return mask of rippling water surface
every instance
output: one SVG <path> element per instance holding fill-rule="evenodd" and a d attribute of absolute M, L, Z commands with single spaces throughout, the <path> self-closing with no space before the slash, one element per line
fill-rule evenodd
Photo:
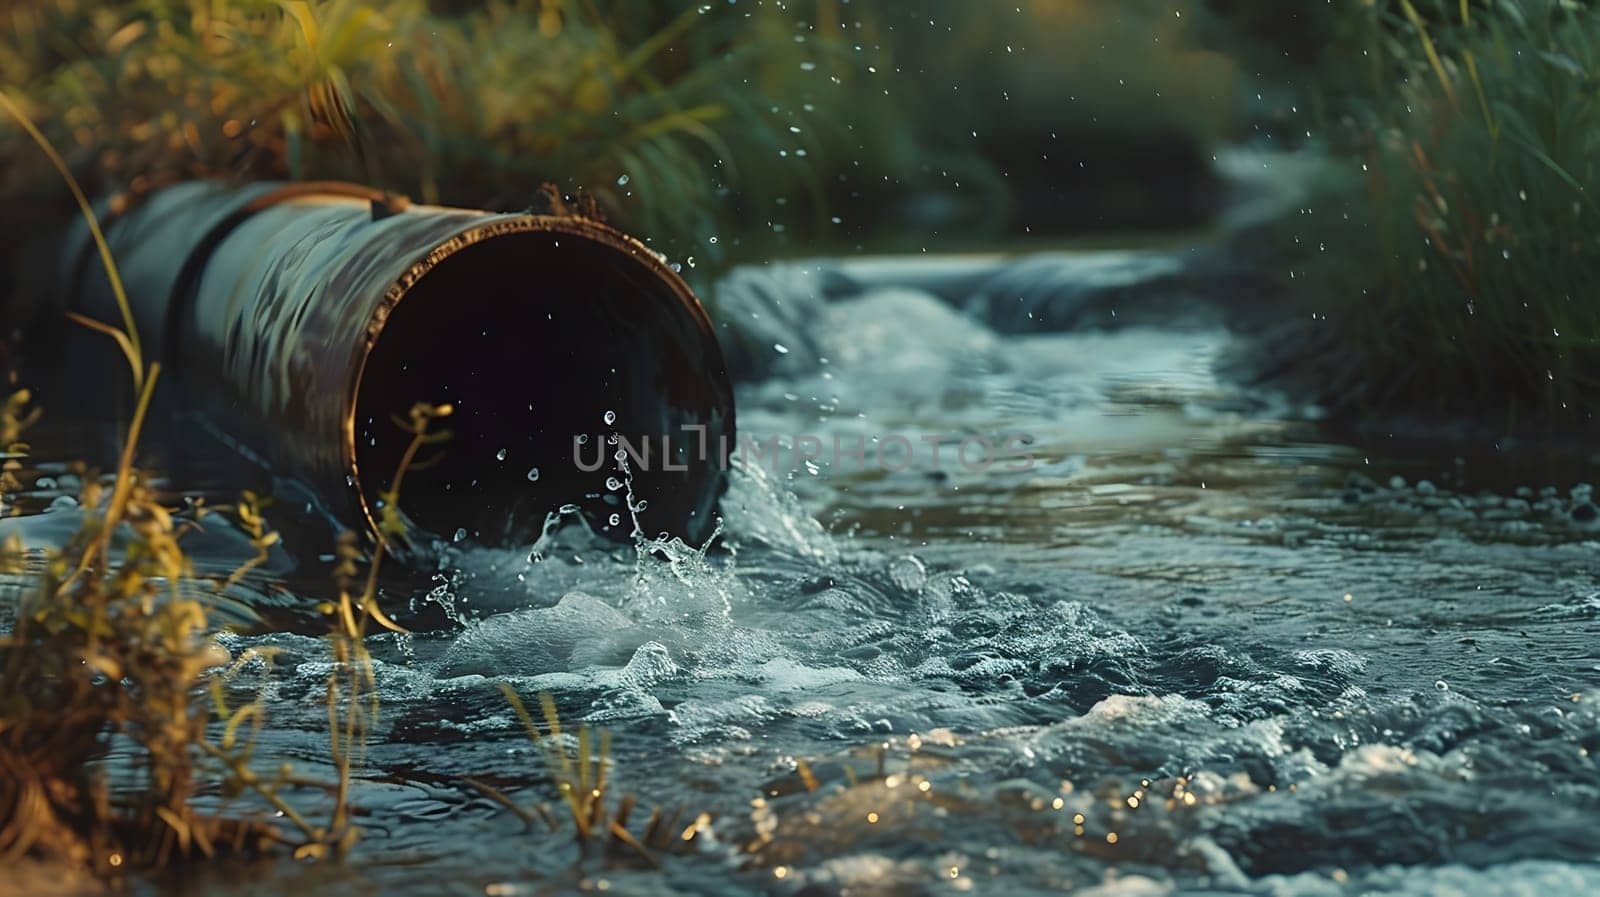
<path fill-rule="evenodd" d="M 753 327 L 764 373 L 740 387 L 740 430 L 758 436 L 878 439 L 899 433 L 921 451 L 940 439 L 946 462 L 891 471 L 829 462 L 736 470 L 720 538 L 704 550 L 640 551 L 595 543 L 569 528 L 530 552 L 454 551 L 436 575 L 395 579 L 386 589 L 391 606 L 435 606 L 460 623 L 434 631 L 372 637 L 383 709 L 354 792 L 365 836 L 348 865 L 279 865 L 162 887 L 208 893 L 279 894 L 335 886 L 353 893 L 516 895 L 604 889 L 619 893 L 1000 894 L 1571 894 L 1600 892 L 1600 589 L 1589 492 L 1572 482 L 1495 482 L 1481 492 L 1475 464 L 1337 444 L 1281 398 L 1227 384 L 1211 372 L 1229 336 L 1206 321 L 1122 324 L 1103 307 L 1066 331 L 1034 332 L 911 287 L 877 284 L 820 304 L 798 269 L 765 275 L 770 320 Z M 554 802 L 551 780 L 498 688 L 553 695 L 564 721 L 608 728 L 616 781 L 682 830 L 709 819 L 684 851 L 655 851 L 656 869 L 624 850 L 580 852 L 569 833 L 527 827 L 463 780 L 476 778 L 526 803 Z M 325 776 L 325 647 L 310 634 L 223 635 L 229 649 L 277 649 L 274 669 L 246 671 L 268 689 L 271 720 L 257 753 Z M 278 562 L 248 584 L 264 602 L 313 605 L 328 565 Z M 39 514 L 11 524 L 40 546 L 75 526 L 69 477 L 49 478 L 32 497 Z M 1029 466 L 949 463 L 964 438 L 1028 435 Z M 237 536 L 210 532 L 201 559 L 225 570 L 243 553 Z M 313 811 L 321 799 L 310 791 L 292 797 Z M 751 314 L 734 296 L 724 314 Z"/>

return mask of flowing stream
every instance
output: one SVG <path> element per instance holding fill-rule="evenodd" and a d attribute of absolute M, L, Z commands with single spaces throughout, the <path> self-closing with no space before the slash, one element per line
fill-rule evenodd
<path fill-rule="evenodd" d="M 961 301 L 961 277 L 862 264 L 844 278 L 798 264 L 735 278 L 718 304 L 753 360 L 738 395 L 740 432 L 776 449 L 735 469 L 719 537 L 709 546 L 600 544 L 567 526 L 529 553 L 454 546 L 437 573 L 395 577 L 385 588 L 390 606 L 443 609 L 453 626 L 371 639 L 383 705 L 352 795 L 364 836 L 346 864 L 275 863 L 142 887 L 151 892 L 278 895 L 330 887 L 387 895 L 684 894 L 1260 894 L 1600 894 L 1600 585 L 1590 489 L 1572 479 L 1546 483 L 1539 458 L 1490 462 L 1339 443 L 1303 408 L 1213 373 L 1230 334 L 1206 316 L 1140 317 L 1101 290 L 1073 321 L 1027 326 L 1079 285 L 1162 268 L 1165 254 L 1058 258 L 1049 302 Z M 498 687 L 504 681 L 530 701 L 550 693 L 566 725 L 608 729 L 615 787 L 638 796 L 634 830 L 660 806 L 681 849 L 652 849 L 653 868 L 626 848 L 579 850 L 567 821 L 555 833 L 525 823 L 464 781 L 476 778 L 526 804 L 558 802 L 549 772 Z M 326 777 L 326 646 L 307 629 L 221 636 L 228 649 L 273 648 L 275 664 L 243 670 L 240 686 L 265 687 L 270 720 L 256 753 Z M 77 526 L 72 477 L 50 463 L 8 527 L 42 548 Z M 263 602 L 309 606 L 327 598 L 327 562 L 275 560 L 245 584 Z M 249 551 L 219 523 L 195 545 L 203 567 L 226 571 Z M 326 802 L 318 791 L 288 794 L 312 814 Z"/>

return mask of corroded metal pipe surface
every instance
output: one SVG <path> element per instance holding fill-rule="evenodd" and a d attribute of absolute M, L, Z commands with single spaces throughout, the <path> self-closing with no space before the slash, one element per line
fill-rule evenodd
<path fill-rule="evenodd" d="M 393 421 L 418 401 L 455 406 L 439 461 L 406 474 L 399 506 L 414 529 L 440 538 L 506 545 L 529 542 L 556 508 L 576 505 L 593 526 L 618 537 L 665 532 L 698 541 L 710 534 L 734 426 L 733 398 L 723 358 L 703 308 L 677 274 L 643 244 L 591 219 L 419 206 L 346 183 L 240 186 L 195 182 L 166 189 L 104 215 L 106 229 L 150 357 L 164 360 L 169 401 L 203 416 L 239 451 L 286 480 L 302 484 L 331 517 L 375 530 L 378 505 L 409 437 Z M 108 322 L 120 320 L 98 258 L 82 226 L 66 242 L 59 281 L 66 307 Z"/>

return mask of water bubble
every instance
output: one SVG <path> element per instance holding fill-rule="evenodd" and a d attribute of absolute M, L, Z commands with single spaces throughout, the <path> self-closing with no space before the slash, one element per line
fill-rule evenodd
<path fill-rule="evenodd" d="M 919 592 L 927 582 L 927 570 L 922 561 L 914 555 L 908 555 L 897 559 L 890 564 L 889 572 L 891 580 L 901 589 L 907 592 Z"/>
<path fill-rule="evenodd" d="M 776 352 L 783 355 L 788 354 L 790 350 L 784 345 L 780 343 L 774 343 L 773 347 Z"/>
<path fill-rule="evenodd" d="M 622 488 L 623 484 L 618 478 L 613 476 L 608 478 L 606 481 L 606 486 L 608 490 L 615 491 Z"/>
<path fill-rule="evenodd" d="M 616 182 L 618 186 L 625 186 L 629 183 L 630 179 L 629 175 L 623 174 L 617 178 Z"/>
<path fill-rule="evenodd" d="M 611 410 L 607 410 L 603 416 L 604 424 L 609 425 L 615 424 L 616 416 L 615 412 Z"/>
<path fill-rule="evenodd" d="M 508 449 L 502 448 L 497 451 L 495 458 L 499 461 L 505 461 L 508 455 Z"/>
<path fill-rule="evenodd" d="M 612 526 L 616 526 L 620 524 L 621 519 L 619 514 L 614 513 L 609 516 L 609 524 Z"/>
<path fill-rule="evenodd" d="M 458 528 L 455 532 L 453 538 L 453 542 L 459 543 L 465 539 L 467 535 L 465 528 Z"/>
<path fill-rule="evenodd" d="M 527 473 L 527 480 L 530 482 L 534 482 L 538 480 L 540 475 L 539 467 L 532 467 Z"/>
<path fill-rule="evenodd" d="M 587 444 L 588 440 L 588 434 L 579 434 L 576 438 L 577 444 L 582 445 Z"/>
<path fill-rule="evenodd" d="M 632 506 L 631 510 L 635 512 L 641 512 L 647 509 L 648 505 L 648 501 L 644 499 L 640 499 L 637 503 Z"/>

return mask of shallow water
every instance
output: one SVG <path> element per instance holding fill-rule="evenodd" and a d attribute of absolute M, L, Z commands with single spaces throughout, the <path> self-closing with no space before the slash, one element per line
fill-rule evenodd
<path fill-rule="evenodd" d="M 1204 319 L 1128 325 L 1090 315 L 1065 332 L 1001 326 L 878 272 L 858 294 L 820 302 L 803 266 L 762 273 L 766 319 L 736 325 L 773 348 L 738 396 L 741 431 L 755 438 L 845 440 L 907 440 L 917 463 L 896 471 L 824 457 L 741 466 L 724 503 L 724 533 L 706 550 L 598 546 L 570 527 L 535 552 L 453 551 L 436 574 L 395 578 L 385 592 L 391 606 L 441 605 L 460 624 L 437 631 L 372 637 L 383 709 L 354 792 L 364 838 L 347 864 L 276 864 L 149 886 L 150 891 L 276 895 L 326 887 L 385 894 L 705 893 L 908 894 L 936 893 L 1249 894 L 1571 894 L 1600 891 L 1600 584 L 1586 488 L 1534 480 L 1521 495 L 1471 465 L 1335 443 L 1282 397 L 1222 382 L 1211 370 L 1229 335 Z M 526 803 L 555 803 L 551 780 L 497 686 L 553 695 L 565 722 L 609 729 L 615 779 L 645 807 L 679 808 L 674 833 L 709 818 L 682 850 L 654 850 L 655 869 L 627 850 L 578 850 L 569 832 L 532 831 L 463 780 L 480 779 Z M 309 634 L 222 635 L 229 649 L 276 648 L 275 667 L 247 669 L 244 683 L 267 688 L 271 721 L 257 754 L 325 777 L 325 647 Z M 49 464 L 14 527 L 37 548 L 75 526 L 71 479 Z M 262 603 L 310 607 L 327 565 L 277 559 L 246 585 Z M 977 434 L 998 443 L 1020 435 L 1031 463 L 960 464 L 961 441 Z M 216 524 L 198 547 L 203 564 L 225 571 L 249 550 Z M 760 315 L 736 293 L 723 299 L 724 316 Z M 940 439 L 944 461 L 934 470 L 923 437 Z M 310 790 L 290 795 L 312 813 L 325 801 Z"/>

